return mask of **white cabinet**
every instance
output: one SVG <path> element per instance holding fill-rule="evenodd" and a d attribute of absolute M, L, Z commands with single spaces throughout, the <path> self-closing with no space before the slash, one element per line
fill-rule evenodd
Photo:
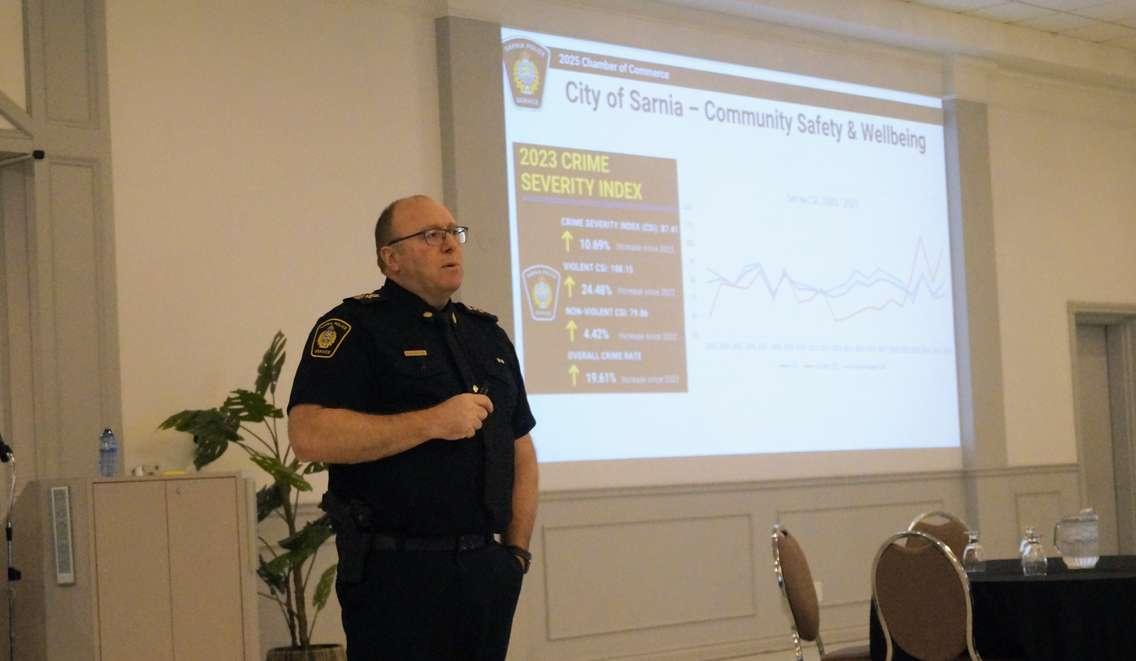
<path fill-rule="evenodd" d="M 252 661 L 259 656 L 253 530 L 255 523 L 252 482 L 233 474 L 199 474 L 192 477 L 106 480 L 43 480 L 28 484 L 17 506 L 15 564 L 24 570 L 24 579 L 17 583 L 17 658 L 50 661 L 150 661 Z M 53 488 L 58 512 L 60 487 L 66 487 L 70 502 L 74 584 L 57 575 L 59 518 L 52 519 Z"/>

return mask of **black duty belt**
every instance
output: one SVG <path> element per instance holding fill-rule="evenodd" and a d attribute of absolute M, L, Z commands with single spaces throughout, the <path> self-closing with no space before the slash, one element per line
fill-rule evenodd
<path fill-rule="evenodd" d="M 494 542 L 496 538 L 491 534 L 486 533 L 443 536 L 413 537 L 376 533 L 364 533 L 370 539 L 370 548 L 374 550 L 417 551 L 465 551 L 476 550 Z"/>

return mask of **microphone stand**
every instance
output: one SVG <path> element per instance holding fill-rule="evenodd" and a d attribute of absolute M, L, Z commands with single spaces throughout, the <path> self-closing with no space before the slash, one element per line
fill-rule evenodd
<path fill-rule="evenodd" d="M 16 464 L 13 451 L 0 434 L 0 463 L 10 464 L 9 471 L 10 479 L 8 505 L 5 515 L 5 534 L 7 554 L 7 599 L 8 621 L 8 644 L 10 661 L 15 661 L 15 626 L 14 619 L 15 611 L 14 604 L 15 590 L 13 583 L 21 579 L 21 572 L 13 566 L 13 530 L 11 516 L 14 505 L 16 478 Z"/>

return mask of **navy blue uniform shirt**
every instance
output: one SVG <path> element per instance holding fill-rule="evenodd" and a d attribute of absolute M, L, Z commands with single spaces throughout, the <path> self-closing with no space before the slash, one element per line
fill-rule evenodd
<path fill-rule="evenodd" d="M 439 311 L 389 279 L 378 291 L 348 299 L 319 319 L 304 346 L 288 405 L 309 404 L 373 414 L 394 414 L 428 408 L 464 392 L 487 392 L 495 408 L 474 438 L 458 440 L 430 440 L 407 451 L 382 459 L 359 464 L 329 464 L 329 490 L 341 498 L 364 500 L 373 509 L 375 531 L 412 535 L 445 535 L 504 530 L 508 523 L 513 474 L 513 442 L 535 426 L 513 345 L 493 315 L 453 302 Z"/>

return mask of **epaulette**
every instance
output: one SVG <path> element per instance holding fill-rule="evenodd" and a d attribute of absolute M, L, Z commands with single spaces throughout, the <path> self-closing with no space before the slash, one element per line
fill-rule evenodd
<path fill-rule="evenodd" d="M 378 290 L 370 292 L 363 293 L 343 299 L 344 302 L 356 302 L 368 304 L 375 303 L 385 300 L 382 294 Z"/>
<path fill-rule="evenodd" d="M 461 302 L 455 302 L 455 306 L 460 310 L 468 313 L 474 316 L 493 322 L 497 322 L 498 318 L 496 315 L 472 306 L 470 306 Z"/>

